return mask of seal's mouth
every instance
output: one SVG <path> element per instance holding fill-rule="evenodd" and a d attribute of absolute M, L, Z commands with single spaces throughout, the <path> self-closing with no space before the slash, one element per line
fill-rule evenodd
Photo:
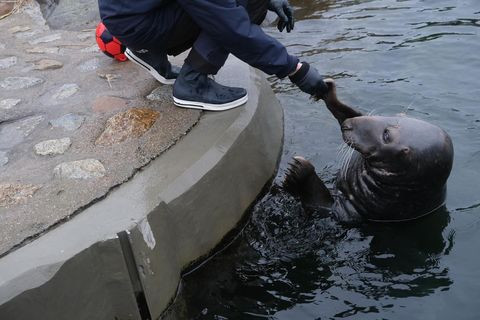
<path fill-rule="evenodd" d="M 348 119 L 341 124 L 342 137 L 346 144 L 361 154 L 364 159 L 370 159 L 374 158 L 376 153 L 376 149 L 373 145 L 369 145 L 365 144 L 360 141 L 355 129 L 354 128 L 352 122 Z"/>

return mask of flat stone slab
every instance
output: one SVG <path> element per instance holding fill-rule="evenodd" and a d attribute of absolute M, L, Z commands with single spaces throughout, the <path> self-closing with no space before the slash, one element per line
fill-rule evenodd
<path fill-rule="evenodd" d="M 35 65 L 34 69 L 37 70 L 51 70 L 58 69 L 63 67 L 63 63 L 57 60 L 49 59 L 41 59 L 43 60 L 39 60 Z"/>
<path fill-rule="evenodd" d="M 1 59 L 0 60 L 0 70 L 9 68 L 13 66 L 17 63 L 17 57 L 13 56 Z"/>
<path fill-rule="evenodd" d="M 63 163 L 59 165 L 54 168 L 54 174 L 58 177 L 73 179 L 84 179 L 99 178 L 105 176 L 106 170 L 102 163 L 95 159 L 85 159 L 87 160 L 82 160 Z"/>
<path fill-rule="evenodd" d="M 124 109 L 127 105 L 127 101 L 124 99 L 116 97 L 106 96 L 102 96 L 97 98 L 96 98 L 93 104 L 92 108 L 94 112 L 109 112 L 117 110 Z"/>
<path fill-rule="evenodd" d="M 134 138 L 138 138 L 145 134 L 150 129 L 160 116 L 160 112 L 150 109 L 143 108 L 139 109 L 131 109 L 125 112 L 119 113 L 109 119 L 105 129 L 96 141 L 96 145 L 111 145 L 122 142 L 128 139 Z"/>
<path fill-rule="evenodd" d="M 9 207 L 9 206 L 27 202 L 27 200 L 33 196 L 36 191 L 41 187 L 37 186 L 28 184 L 0 184 L 0 207 Z"/>
<path fill-rule="evenodd" d="M 77 213 L 135 175 L 137 171 L 170 147 L 196 124 L 202 113 L 198 111 L 174 107 L 171 100 L 171 86 L 160 85 L 150 74 L 129 62 L 120 63 L 106 56 L 96 48 L 93 18 L 83 23 L 81 10 L 89 10 L 98 22 L 97 1 L 63 0 L 50 17 L 61 26 L 60 22 L 70 19 L 76 23 L 72 30 L 51 30 L 46 23 L 36 2 L 27 2 L 19 12 L 0 20 L 0 60 L 0 132 L 0 183 L 15 186 L 42 186 L 31 193 L 17 193 L 24 196 L 17 199 L 10 186 L 8 200 L 1 200 L 9 206 L 0 208 L 0 256 L 21 245 L 25 240 L 43 233 L 51 227 Z M 136 117 L 135 113 L 126 113 L 129 109 L 152 110 L 144 117 Z M 152 101 L 146 98 L 155 88 L 164 99 Z M 123 118 L 119 116 L 109 123 L 110 117 L 124 113 Z M 104 143 L 95 143 L 103 133 Z M 180 65 L 183 60 L 180 56 L 174 64 Z M 45 10 L 52 1 L 44 0 Z"/>
<path fill-rule="evenodd" d="M 0 151 L 0 167 L 1 167 L 7 164 L 9 160 L 7 156 L 7 153 L 3 151 Z"/>
<path fill-rule="evenodd" d="M 69 83 L 71 84 L 65 84 L 56 90 L 52 97 L 55 100 L 61 100 L 66 99 L 72 96 L 78 92 L 80 88 L 78 84 L 73 83 Z"/>
<path fill-rule="evenodd" d="M 50 121 L 51 126 L 55 128 L 61 128 L 67 131 L 74 131 L 80 128 L 84 122 L 85 120 L 85 116 L 83 116 L 76 114 L 67 114 L 59 118 L 54 119 Z"/>
<path fill-rule="evenodd" d="M 0 81 L 0 88 L 2 88 L 8 90 L 26 89 L 40 84 L 44 82 L 44 80 L 40 78 L 30 77 L 9 77 L 7 78 L 6 78 L 2 81 Z"/>
<path fill-rule="evenodd" d="M 7 125 L 0 126 L 0 149 L 6 149 L 11 148 L 23 142 L 32 132 L 45 118 L 42 116 L 35 116 L 33 117 L 29 117 L 13 122 L 5 124 Z"/>
<path fill-rule="evenodd" d="M 0 100 L 0 109 L 7 110 L 8 110 L 14 107 L 21 102 L 21 99 L 3 99 L 5 100 Z"/>
<path fill-rule="evenodd" d="M 36 154 L 41 155 L 59 155 L 65 153 L 71 145 L 71 139 L 69 138 L 62 138 L 64 139 L 60 139 L 43 141 L 35 145 L 34 149 L 35 149 Z"/>

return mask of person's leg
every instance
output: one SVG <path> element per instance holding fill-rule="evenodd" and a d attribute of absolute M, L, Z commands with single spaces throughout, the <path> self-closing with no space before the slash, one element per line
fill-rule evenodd
<path fill-rule="evenodd" d="M 173 90 L 173 96 L 174 102 L 177 106 L 191 108 L 197 108 L 207 110 L 227 110 L 242 105 L 247 101 L 248 97 L 246 90 L 242 88 L 235 88 L 223 86 L 208 78 L 207 74 L 216 74 L 224 64 L 230 52 L 224 48 L 221 43 L 210 36 L 210 34 L 202 30 L 194 44 L 176 81 Z M 256 23 L 260 24 L 265 17 L 268 4 L 268 0 L 255 0 L 251 1 L 239 0 L 237 3 L 248 10 L 248 14 Z M 249 24 L 253 23 L 248 21 Z"/>
<path fill-rule="evenodd" d="M 256 8 L 261 13 L 254 17 L 259 24 L 263 20 L 268 7 L 268 1 L 255 0 L 249 3 L 245 0 L 204 0 L 200 1 L 192 0 L 176 0 L 199 26 L 204 34 L 210 38 L 208 42 L 212 43 L 222 50 L 233 54 L 250 65 L 259 69 L 268 74 L 274 74 L 282 78 L 294 71 L 298 63 L 298 58 L 289 55 L 285 47 L 275 39 L 265 34 L 259 26 L 252 23 L 250 16 L 245 7 Z M 222 64 L 219 55 L 211 54 L 217 50 L 209 52 L 197 42 L 204 38 L 200 35 L 193 47 L 190 57 L 201 58 L 210 62 L 218 69 Z"/>
<path fill-rule="evenodd" d="M 190 53 L 186 60 L 186 63 L 190 64 L 194 69 L 200 72 L 210 74 L 216 74 L 220 68 L 224 65 L 229 53 L 219 42 L 215 40 L 206 32 L 202 31 L 193 45 Z M 238 4 L 245 8 L 252 23 L 259 25 L 264 21 L 268 8 L 268 0 L 237 0 Z"/>
<path fill-rule="evenodd" d="M 130 60 L 144 69 L 154 76 L 160 82 L 166 84 L 173 84 L 178 75 L 179 67 L 172 67 L 167 58 L 167 54 L 177 54 L 186 50 L 192 46 L 200 31 L 198 27 L 189 16 L 175 1 L 171 3 L 154 11 L 143 14 L 127 16 L 116 16 L 104 18 L 104 22 L 111 33 L 115 35 L 123 44 L 127 46 L 126 55 Z"/>

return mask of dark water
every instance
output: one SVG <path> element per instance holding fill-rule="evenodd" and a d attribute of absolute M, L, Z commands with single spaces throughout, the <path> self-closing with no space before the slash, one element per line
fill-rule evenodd
<path fill-rule="evenodd" d="M 297 23 L 293 34 L 282 35 L 270 28 L 269 32 L 288 46 L 290 52 L 313 64 L 323 73 L 337 79 L 339 98 L 368 112 L 374 110 L 375 114 L 389 115 L 405 112 L 411 116 L 426 120 L 445 128 L 452 137 L 455 148 L 455 162 L 448 186 L 446 209 L 416 222 L 395 225 L 371 224 L 354 228 L 345 228 L 328 219 L 305 218 L 299 205 L 295 200 L 274 189 L 257 204 L 247 227 L 230 247 L 184 280 L 182 292 L 173 309 L 173 318 L 183 319 L 480 319 L 480 94 L 480 0 L 330 1 L 292 1 L 296 8 Z M 276 182 L 281 181 L 288 161 L 294 154 L 301 154 L 313 161 L 322 177 L 332 183 L 338 166 L 337 149 L 341 141 L 338 125 L 321 103 L 311 101 L 285 80 L 281 81 L 271 78 L 272 83 L 285 109 L 286 124 L 284 152 Z"/>

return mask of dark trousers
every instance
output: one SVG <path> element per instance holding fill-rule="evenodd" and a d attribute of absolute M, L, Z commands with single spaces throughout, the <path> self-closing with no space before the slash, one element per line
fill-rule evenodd
<path fill-rule="evenodd" d="M 176 55 L 192 48 L 186 60 L 193 68 L 202 73 L 215 74 L 224 64 L 230 52 L 249 64 L 260 69 L 269 74 L 276 74 L 282 78 L 295 69 L 298 59 L 289 55 L 284 46 L 274 39 L 265 34 L 259 26 L 264 19 L 268 8 L 268 0 L 177 0 L 143 15 L 123 16 L 103 19 L 110 32 L 116 36 L 128 47 L 135 50 L 145 49 Z"/>

